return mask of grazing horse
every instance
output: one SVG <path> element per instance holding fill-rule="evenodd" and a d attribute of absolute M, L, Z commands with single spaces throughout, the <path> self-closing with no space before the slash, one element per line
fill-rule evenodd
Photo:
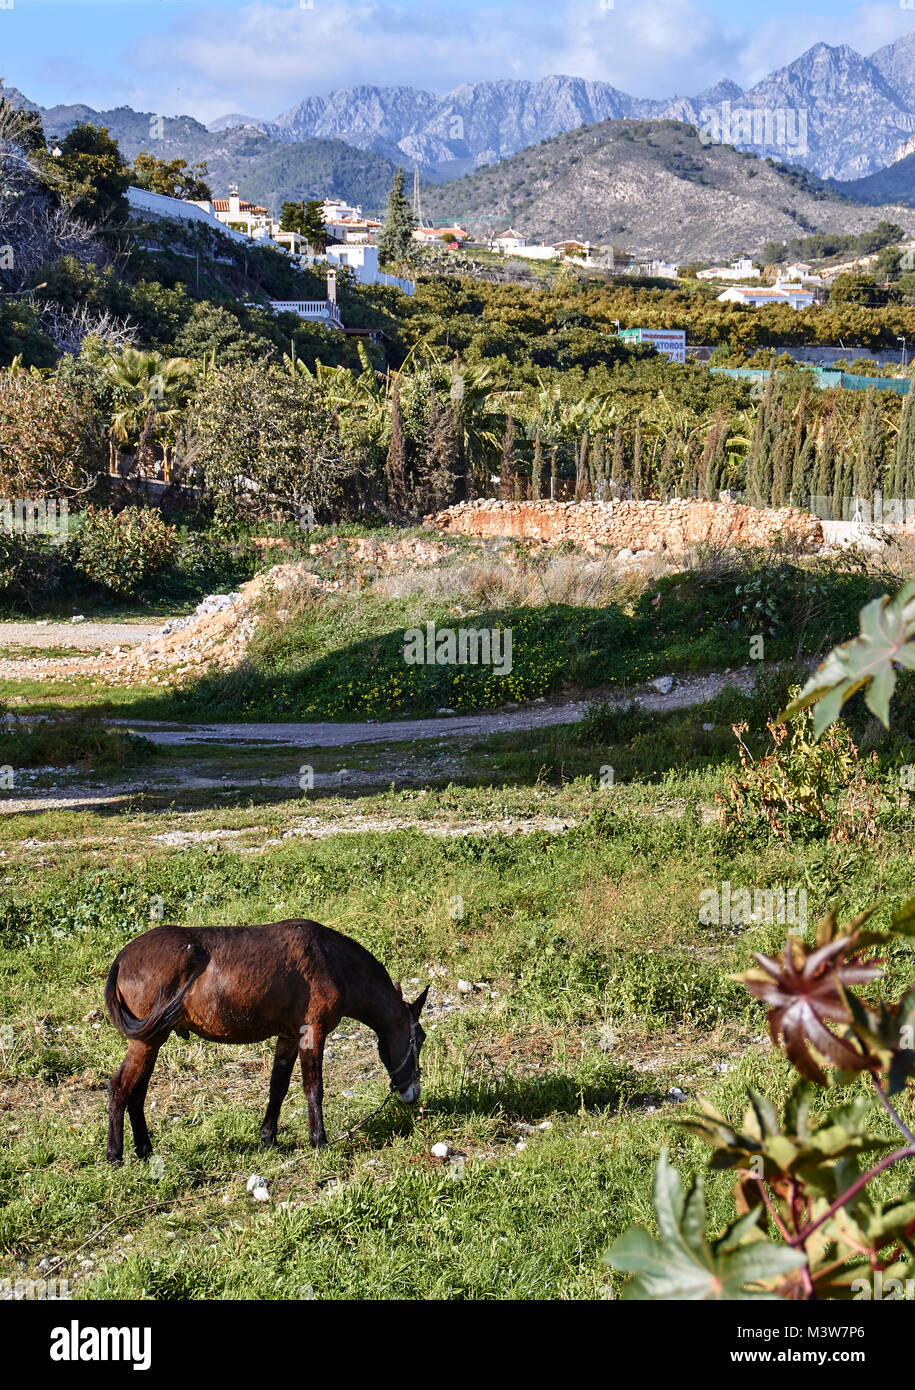
<path fill-rule="evenodd" d="M 275 1145 L 278 1119 L 298 1052 L 308 1112 L 309 1139 L 313 1147 L 324 1147 L 322 1062 L 325 1040 L 345 1015 L 367 1024 L 378 1036 L 379 1055 L 390 1077 L 391 1089 L 404 1104 L 414 1104 L 420 1097 L 419 1053 L 426 1036 L 419 1021 L 429 987 L 410 1005 L 379 961 L 357 942 L 321 924 L 302 918 L 264 925 L 192 928 L 163 925 L 134 938 L 115 958 L 105 986 L 105 1003 L 110 1020 L 128 1042 L 126 1058 L 109 1085 L 108 1161 L 119 1164 L 123 1155 L 124 1107 L 129 1113 L 137 1155 L 143 1159 L 153 1152 L 143 1107 L 158 1052 L 172 1030 L 185 1039 L 191 1033 L 216 1042 L 247 1043 L 277 1037 L 267 1108 L 260 1137 L 266 1148 Z"/>

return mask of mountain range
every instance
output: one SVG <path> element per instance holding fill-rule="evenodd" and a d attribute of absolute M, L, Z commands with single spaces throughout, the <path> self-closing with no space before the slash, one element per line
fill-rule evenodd
<path fill-rule="evenodd" d="M 310 97 L 268 121 L 235 114 L 213 122 L 209 130 L 219 132 L 241 124 L 283 144 L 319 137 L 337 139 L 397 161 L 419 164 L 427 174 L 448 178 L 517 153 L 521 149 L 576 127 L 619 118 L 673 118 L 707 128 L 713 139 L 721 138 L 725 124 L 735 147 L 805 166 L 825 178 L 851 181 L 875 173 L 909 152 L 907 145 L 915 136 L 915 30 L 865 58 L 849 47 L 819 43 L 746 91 L 727 80 L 694 96 L 655 100 L 633 97 L 608 83 L 556 75 L 534 81 L 510 80 L 467 83 L 442 96 L 411 87 L 356 86 Z M 764 112 L 770 112 L 770 129 L 762 128 Z"/>
<path fill-rule="evenodd" d="M 142 150 L 208 165 L 208 180 L 217 196 L 236 183 L 242 196 L 276 209 L 285 198 L 336 196 L 380 210 L 397 165 L 420 167 L 425 215 L 476 222 L 517 221 L 528 235 L 547 238 L 561 231 L 597 241 L 614 239 L 638 254 L 712 258 L 815 230 L 860 230 L 874 221 L 873 208 L 909 227 L 899 205 L 915 207 L 915 30 L 865 58 L 847 46 L 817 44 L 746 91 L 726 79 L 692 97 L 636 98 L 607 83 L 565 76 L 467 83 L 442 96 L 411 87 L 357 86 L 309 97 L 270 121 L 235 113 L 205 126 L 191 116 L 164 117 L 123 106 L 101 112 L 82 104 L 38 108 L 14 88 L 2 87 L 2 94 L 39 112 L 49 141 L 58 140 L 80 120 L 107 126 L 129 160 Z"/>

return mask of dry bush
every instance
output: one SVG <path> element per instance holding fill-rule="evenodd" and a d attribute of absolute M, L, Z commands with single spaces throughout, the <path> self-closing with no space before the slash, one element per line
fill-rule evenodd
<path fill-rule="evenodd" d="M 638 565 L 620 565 L 613 556 L 594 558 L 578 553 L 521 558 L 517 563 L 485 556 L 477 561 L 465 561 L 430 569 L 418 569 L 380 578 L 374 584 L 375 591 L 386 596 L 399 598 L 414 595 L 460 603 L 474 610 L 557 605 L 594 608 L 612 602 L 625 604 L 634 601 L 659 575 L 670 570 L 670 562 L 660 555 Z"/>

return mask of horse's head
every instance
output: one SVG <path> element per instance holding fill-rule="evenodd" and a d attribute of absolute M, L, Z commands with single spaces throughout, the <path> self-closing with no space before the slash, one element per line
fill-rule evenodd
<path fill-rule="evenodd" d="M 421 1087 L 419 1056 L 426 1035 L 419 1020 L 428 995 L 428 985 L 413 1003 L 403 1000 L 401 987 L 398 983 L 395 987 L 397 993 L 403 1001 L 404 1011 L 386 1039 L 379 1041 L 379 1052 L 390 1077 L 391 1087 L 403 1104 L 414 1104 L 419 1100 Z"/>

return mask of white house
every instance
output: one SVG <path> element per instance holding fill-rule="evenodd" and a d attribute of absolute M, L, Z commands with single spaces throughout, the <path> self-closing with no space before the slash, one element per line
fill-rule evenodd
<path fill-rule="evenodd" d="M 629 268 L 629 274 L 640 274 L 652 278 L 677 279 L 679 274 L 679 266 L 659 259 L 654 259 L 648 262 L 635 264 Z"/>
<path fill-rule="evenodd" d="M 139 215 L 181 219 L 189 222 L 206 224 L 232 240 L 246 242 L 248 237 L 224 225 L 213 213 L 211 204 L 193 202 L 159 194 L 148 190 L 131 186 L 127 190 L 127 198 L 131 211 Z"/>
<path fill-rule="evenodd" d="M 514 253 L 527 246 L 527 239 L 513 228 L 509 228 L 493 240 L 493 248 L 503 253 Z"/>
<path fill-rule="evenodd" d="M 350 205 L 339 199 L 325 199 L 323 205 L 323 217 L 328 236 L 339 242 L 367 242 L 383 225 L 381 221 L 364 216 L 361 205 Z"/>
<path fill-rule="evenodd" d="M 758 278 L 759 271 L 750 258 L 742 257 L 736 260 L 728 267 L 715 266 L 705 270 L 697 272 L 697 279 L 702 280 L 720 279 L 735 280 Z"/>
<path fill-rule="evenodd" d="M 785 283 L 779 280 L 774 287 L 766 287 L 754 288 L 733 286 L 718 296 L 718 302 L 731 303 L 754 308 L 774 304 L 786 304 L 793 309 L 797 310 L 809 307 L 814 303 L 814 291 L 806 289 L 800 284 Z"/>
<path fill-rule="evenodd" d="M 239 197 L 237 192 L 231 192 L 227 199 L 214 199 L 210 201 L 199 201 L 196 205 L 202 209 L 211 212 L 220 223 L 253 239 L 270 239 L 272 226 L 272 221 L 268 209 L 251 203 Z"/>
<path fill-rule="evenodd" d="M 364 285 L 384 285 L 396 288 L 408 295 L 413 295 L 415 288 L 414 282 L 382 272 L 379 268 L 379 251 L 377 246 L 363 243 L 338 246 L 329 246 L 326 251 L 325 259 L 329 264 L 350 269 L 358 283 Z"/>
<path fill-rule="evenodd" d="M 467 230 L 457 225 L 436 227 L 424 226 L 417 226 L 413 232 L 413 239 L 422 244 L 428 245 L 453 243 L 463 244 L 469 240 L 469 234 Z"/>
<path fill-rule="evenodd" d="M 503 254 L 534 260 L 559 260 L 562 254 L 558 248 L 547 244 L 528 244 L 509 251 L 503 251 Z"/>

